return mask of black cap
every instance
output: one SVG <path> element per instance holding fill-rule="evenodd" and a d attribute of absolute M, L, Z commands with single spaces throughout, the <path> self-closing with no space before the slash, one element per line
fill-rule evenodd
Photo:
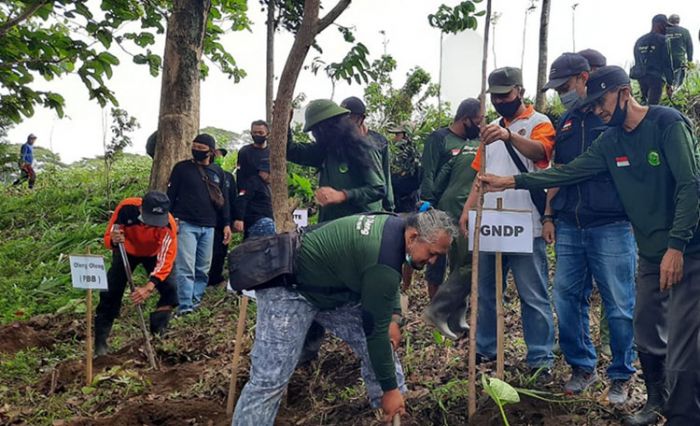
<path fill-rule="evenodd" d="M 514 86 L 522 86 L 522 74 L 520 68 L 508 67 L 503 67 L 492 71 L 488 78 L 488 84 L 489 86 L 487 92 L 494 94 L 507 94 L 512 90 Z"/>
<path fill-rule="evenodd" d="M 352 96 L 354 97 L 349 97 L 345 99 L 341 102 L 340 107 L 344 108 L 349 110 L 351 114 L 361 115 L 365 115 L 366 111 L 366 107 L 363 101 L 360 98 Z"/>
<path fill-rule="evenodd" d="M 630 79 L 627 73 L 619 66 L 605 66 L 591 73 L 586 85 L 587 91 L 587 96 L 584 101 L 583 105 L 590 105 L 606 93 L 621 86 L 630 84 Z"/>
<path fill-rule="evenodd" d="M 168 197 L 165 193 L 157 191 L 150 191 L 142 198 L 141 215 L 141 220 L 147 225 L 158 227 L 163 227 L 168 225 L 169 221 L 169 213 L 170 201 Z"/>
<path fill-rule="evenodd" d="M 653 17 L 652 21 L 652 25 L 657 24 L 661 24 L 665 26 L 669 26 L 670 24 L 665 14 L 658 14 Z"/>
<path fill-rule="evenodd" d="M 199 134 L 194 138 L 193 142 L 200 143 L 206 145 L 211 149 L 216 149 L 216 142 L 214 137 L 208 134 Z"/>
<path fill-rule="evenodd" d="M 224 148 L 219 148 L 215 150 L 219 153 L 219 154 L 221 157 L 225 157 L 228 153 L 228 151 Z"/>
<path fill-rule="evenodd" d="M 565 53 L 555 59 L 550 68 L 549 80 L 542 89 L 543 92 L 549 89 L 555 89 L 568 81 L 570 77 L 574 76 L 586 71 L 590 71 L 590 66 L 585 57 L 575 53 Z"/>
<path fill-rule="evenodd" d="M 607 60 L 605 56 L 597 50 L 591 49 L 585 49 L 576 53 L 582 56 L 588 61 L 590 68 L 599 68 L 607 65 Z"/>
<path fill-rule="evenodd" d="M 270 170 L 270 163 L 269 158 L 261 158 L 259 162 L 257 168 L 258 171 L 268 172 L 269 174 Z"/>

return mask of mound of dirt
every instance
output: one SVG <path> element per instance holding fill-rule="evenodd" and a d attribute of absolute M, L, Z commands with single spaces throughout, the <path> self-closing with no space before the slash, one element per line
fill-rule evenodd
<path fill-rule="evenodd" d="M 32 347 L 43 348 L 49 347 L 58 342 L 74 339 L 84 339 L 85 333 L 83 325 L 78 321 L 72 318 L 64 316 L 44 315 L 34 317 L 28 321 L 16 322 L 0 327 L 0 352 L 9 354 L 13 354 L 21 350 Z"/>
<path fill-rule="evenodd" d="M 114 425 L 129 426 L 158 426 L 162 425 L 175 426 L 191 426 L 195 425 L 208 426 L 224 426 L 230 424 L 230 420 L 226 415 L 224 407 L 207 400 L 172 400 L 159 402 L 157 401 L 141 403 L 135 402 L 129 403 L 111 417 L 96 419 L 79 418 L 68 422 L 68 426 L 110 426 Z"/>

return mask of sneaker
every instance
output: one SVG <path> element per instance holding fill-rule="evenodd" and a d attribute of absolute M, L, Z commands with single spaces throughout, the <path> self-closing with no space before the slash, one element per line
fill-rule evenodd
<path fill-rule="evenodd" d="M 608 391 L 607 399 L 611 404 L 616 405 L 621 405 L 627 402 L 629 395 L 629 380 L 617 379 L 619 380 L 613 380 Z"/>
<path fill-rule="evenodd" d="M 530 375 L 529 384 L 539 387 L 550 385 L 553 383 L 553 375 L 549 367 L 535 367 L 530 370 Z"/>
<path fill-rule="evenodd" d="M 583 369 L 574 367 L 572 373 L 571 378 L 567 382 L 564 387 L 565 393 L 570 394 L 577 394 L 582 392 L 595 383 L 598 379 L 597 373 L 595 370 L 592 372 L 587 372 Z"/>

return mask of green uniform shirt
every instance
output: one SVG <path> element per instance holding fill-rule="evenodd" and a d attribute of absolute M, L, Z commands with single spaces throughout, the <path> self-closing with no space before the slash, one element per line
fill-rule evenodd
<path fill-rule="evenodd" d="M 386 193 L 386 185 L 381 164 L 381 151 L 373 150 L 373 162 L 370 168 L 359 168 L 331 153 L 327 153 L 318 143 L 296 143 L 289 139 L 287 146 L 287 159 L 297 164 L 320 168 L 319 187 L 327 186 L 339 190 L 344 190 L 347 194 L 347 201 L 343 203 L 321 207 L 319 211 L 319 223 L 358 213 L 382 210 L 382 200 Z"/>
<path fill-rule="evenodd" d="M 601 172 L 608 171 L 611 175 L 626 212 L 633 226 L 640 256 L 651 262 L 660 262 L 668 247 L 691 253 L 700 251 L 700 233 L 696 233 L 700 217 L 698 188 L 700 174 L 697 144 L 684 117 L 674 109 L 658 106 L 651 106 L 646 116 L 633 132 L 626 132 L 620 127 L 610 128 L 597 139 L 586 152 L 569 163 L 549 170 L 515 176 L 516 189 L 539 189 L 580 183 Z"/>
<path fill-rule="evenodd" d="M 420 198 L 434 205 L 438 202 L 439 196 L 435 191 L 435 179 L 440 170 L 450 159 L 458 154 L 467 141 L 456 135 L 447 128 L 442 128 L 432 133 L 425 142 L 422 158 L 423 175 L 420 190 L 421 193 Z"/>
<path fill-rule="evenodd" d="M 437 207 L 447 213 L 457 222 L 461 215 L 463 207 L 469 195 L 475 177 L 477 172 L 471 166 L 477 152 L 479 145 L 479 140 L 469 140 L 457 156 L 453 157 L 440 171 L 435 180 L 435 192 L 440 195 Z"/>
<path fill-rule="evenodd" d="M 300 252 L 295 265 L 299 291 L 307 300 L 322 310 L 330 310 L 349 303 L 360 303 L 363 311 L 363 322 L 370 359 L 379 383 L 384 391 L 395 389 L 397 385 L 388 328 L 391 318 L 397 307 L 402 265 L 405 257 L 404 234 L 405 225 L 403 219 L 387 215 L 355 215 L 336 220 L 304 235 Z M 331 288 L 330 292 L 304 291 L 304 286 Z"/>
<path fill-rule="evenodd" d="M 693 45 L 692 38 L 689 32 L 686 28 L 678 26 L 668 26 L 666 37 L 669 39 L 671 48 L 671 54 L 673 61 L 673 65 L 674 69 L 680 68 L 688 62 L 693 62 Z"/>

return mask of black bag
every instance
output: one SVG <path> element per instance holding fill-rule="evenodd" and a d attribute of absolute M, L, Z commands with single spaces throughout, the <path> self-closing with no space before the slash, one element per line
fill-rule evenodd
<path fill-rule="evenodd" d="M 629 76 L 632 79 L 638 80 L 646 75 L 646 65 L 644 64 L 636 64 L 631 67 L 630 71 Z"/>
<path fill-rule="evenodd" d="M 220 187 L 215 183 L 211 181 L 201 165 L 196 165 L 203 180 L 206 184 L 207 190 L 209 194 L 210 199 L 215 209 L 220 210 L 224 207 L 225 199 L 222 191 Z"/>
<path fill-rule="evenodd" d="M 533 203 L 536 207 L 540 215 L 543 216 L 545 211 L 546 205 L 546 192 L 543 190 L 529 190 L 531 199 Z M 529 173 L 529 171 L 515 151 L 515 150 L 510 141 L 504 141 L 507 150 L 512 160 L 515 164 L 518 169 L 521 173 Z"/>
<path fill-rule="evenodd" d="M 294 283 L 294 268 L 295 258 L 301 243 L 300 235 L 296 232 L 290 232 L 274 235 L 249 238 L 233 249 L 229 255 L 229 275 L 231 287 L 236 290 L 245 290 L 284 285 L 290 285 Z"/>

